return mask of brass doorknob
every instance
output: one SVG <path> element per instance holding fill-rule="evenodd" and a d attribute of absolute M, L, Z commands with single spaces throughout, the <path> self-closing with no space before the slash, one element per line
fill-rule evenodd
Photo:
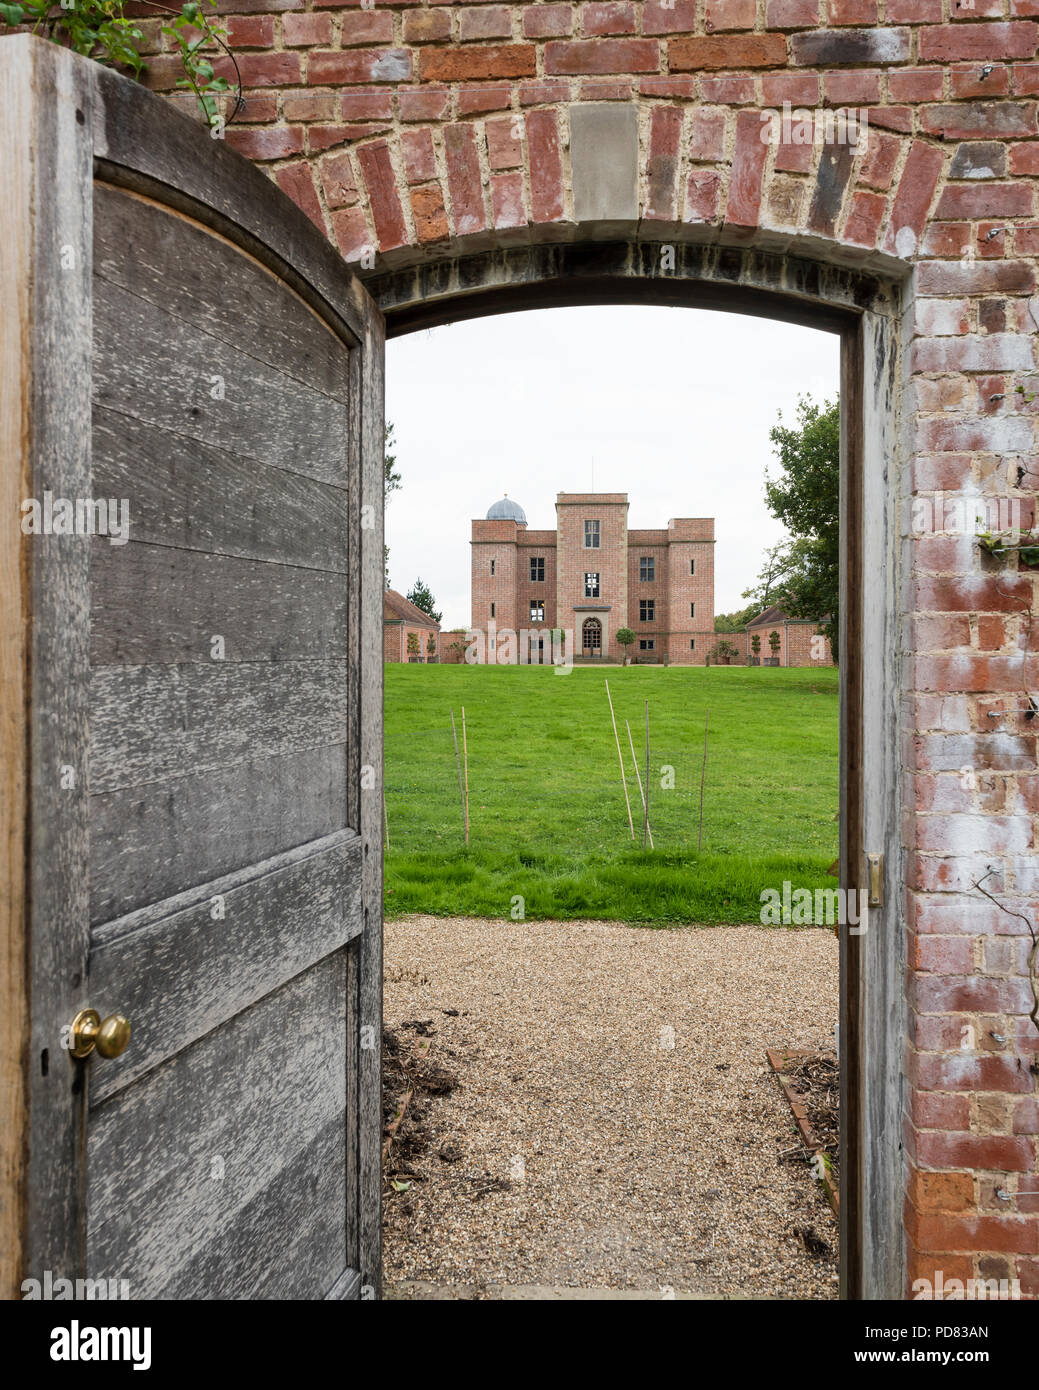
<path fill-rule="evenodd" d="M 112 1014 L 103 1020 L 95 1009 L 86 1009 L 79 1012 L 73 1021 L 71 1029 L 71 1055 L 76 1058 L 86 1058 L 95 1048 L 100 1056 L 107 1058 L 116 1058 L 124 1052 L 130 1040 L 131 1028 L 129 1021 L 121 1014 Z"/>

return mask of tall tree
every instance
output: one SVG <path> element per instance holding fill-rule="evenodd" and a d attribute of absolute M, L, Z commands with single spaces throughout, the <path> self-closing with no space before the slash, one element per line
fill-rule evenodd
<path fill-rule="evenodd" d="M 401 475 L 396 469 L 396 454 L 392 451 L 396 445 L 394 434 L 394 426 L 392 422 L 387 422 L 385 426 L 385 448 L 384 469 L 385 497 L 388 502 L 390 494 L 401 487 Z"/>
<path fill-rule="evenodd" d="M 391 451 L 395 448 L 394 425 L 389 421 L 385 426 L 384 441 L 384 500 L 387 504 L 392 493 L 401 487 L 401 475 L 396 469 L 396 453 Z M 390 588 L 390 581 L 388 565 L 389 547 L 384 544 L 384 579 L 386 588 Z"/>
<path fill-rule="evenodd" d="M 421 579 L 417 578 L 413 587 L 406 596 L 409 601 L 430 617 L 437 623 L 441 622 L 442 613 L 435 609 L 435 601 L 431 592 Z"/>
<path fill-rule="evenodd" d="M 748 621 L 778 599 L 783 579 L 790 567 L 790 558 L 791 541 L 787 539 L 772 546 L 765 553 L 765 559 L 755 585 L 742 593 L 743 597 L 753 599 L 748 609 Z"/>
<path fill-rule="evenodd" d="M 757 595 L 764 607 L 769 602 L 779 603 L 791 616 L 817 620 L 829 640 L 836 660 L 839 617 L 839 514 L 840 436 L 839 401 L 825 401 L 820 405 L 807 396 L 799 398 L 794 427 L 784 426 L 781 415 L 769 434 L 782 471 L 775 477 L 765 475 L 765 499 L 771 513 L 786 526 L 791 540 L 784 546 L 773 548 Z"/>
<path fill-rule="evenodd" d="M 715 634 L 728 633 L 734 633 L 742 630 L 746 623 L 760 610 L 760 606 L 755 602 L 745 608 L 728 613 L 715 614 L 714 629 Z M 749 590 L 743 596 L 748 596 Z"/>

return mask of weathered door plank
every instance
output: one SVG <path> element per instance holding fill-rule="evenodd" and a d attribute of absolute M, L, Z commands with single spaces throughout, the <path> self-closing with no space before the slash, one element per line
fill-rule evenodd
<path fill-rule="evenodd" d="M 187 887 L 225 875 L 338 831 L 346 824 L 346 760 L 344 744 L 331 744 L 276 757 L 264 757 L 219 770 L 92 796 L 91 801 L 91 922 L 96 925 L 168 898 Z"/>
<path fill-rule="evenodd" d="M 244 260 L 241 249 L 194 221 L 170 216 L 170 210 L 129 192 L 100 183 L 95 186 L 95 234 L 99 250 L 94 271 L 101 278 L 244 352 L 308 388 L 345 401 L 347 388 L 343 373 L 342 343 L 303 300 L 287 292 L 285 283 L 256 262 Z M 221 294 L 214 298 L 212 286 L 220 285 Z"/>
<path fill-rule="evenodd" d="M 109 282 L 96 277 L 94 299 L 95 333 L 94 398 L 97 404 L 127 417 L 123 428 L 131 431 L 133 419 L 160 426 L 173 434 L 212 445 L 325 482 L 346 486 L 347 405 L 286 377 L 284 373 Z"/>
<path fill-rule="evenodd" d="M 345 831 L 254 866 L 108 924 L 91 951 L 90 968 L 93 1005 L 104 1013 L 120 1009 L 138 1020 L 133 1048 L 96 1073 L 91 1086 L 91 1102 L 103 1100 L 356 937 L 362 929 L 359 876 L 361 852 L 356 833 Z"/>
<path fill-rule="evenodd" d="M 320 1272 L 311 1296 L 320 1296 L 327 1284 L 332 1262 L 342 1259 L 342 1229 L 328 1231 L 327 1219 L 314 1200 L 319 1193 L 341 1211 L 343 1185 L 323 1175 L 345 1149 L 343 1060 L 346 967 L 343 952 L 335 953 L 91 1111 L 91 1275 L 128 1277 L 133 1297 L 162 1297 L 184 1263 L 207 1251 L 216 1257 L 220 1275 L 216 1287 L 181 1286 L 181 1296 L 234 1296 L 234 1289 L 248 1290 L 267 1265 L 281 1268 L 281 1283 L 295 1279 L 282 1265 L 282 1247 L 302 1223 L 314 1239 L 310 1259 Z M 235 1222 L 256 1201 L 266 1209 L 264 1246 L 250 1239 L 236 1249 Z M 316 1142 L 325 1150 L 319 1159 L 302 1157 Z M 331 1234 L 332 1250 L 321 1248 L 321 1232 Z M 272 1184 L 286 1170 L 290 1179 L 279 1189 Z"/>
<path fill-rule="evenodd" d="M 213 662 L 213 636 L 223 637 L 220 660 L 226 663 L 315 660 L 345 648 L 348 638 L 348 593 L 341 575 L 287 565 L 136 543 L 113 546 L 106 537 L 97 537 L 91 549 L 91 581 L 94 598 L 91 615 L 91 658 L 94 666 Z"/>
<path fill-rule="evenodd" d="M 91 756 L 93 790 L 100 792 L 226 767 L 262 755 L 277 756 L 346 740 L 346 661 L 336 660 L 165 666 L 103 667 L 93 671 L 91 682 L 92 711 Z"/>
<path fill-rule="evenodd" d="M 288 564 L 335 572 L 345 572 L 349 543 L 350 495 L 346 489 L 212 447 L 204 441 L 184 438 L 138 420 L 128 430 L 126 416 L 95 406 L 93 476 L 96 496 L 130 500 L 131 535 L 135 541 Z"/>

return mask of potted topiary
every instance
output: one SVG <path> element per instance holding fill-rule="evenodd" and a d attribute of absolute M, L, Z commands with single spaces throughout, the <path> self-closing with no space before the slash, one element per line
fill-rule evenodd
<path fill-rule="evenodd" d="M 725 639 L 721 639 L 714 645 L 709 655 L 721 664 L 729 665 L 731 658 L 739 654 L 738 649 L 735 645 Z"/>

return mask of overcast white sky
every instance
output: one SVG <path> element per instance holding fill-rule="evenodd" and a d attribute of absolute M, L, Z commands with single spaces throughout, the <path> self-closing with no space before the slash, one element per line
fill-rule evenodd
<path fill-rule="evenodd" d="M 631 528 L 664 527 L 672 516 L 716 517 L 716 612 L 744 607 L 741 592 L 756 579 L 764 550 L 783 534 L 763 504 L 763 475 L 775 465 L 768 433 L 780 409 L 791 424 L 798 394 L 834 398 L 839 382 L 839 341 L 830 334 L 756 318 L 683 308 L 603 306 L 542 310 L 473 320 L 405 336 L 387 344 L 387 417 L 395 426 L 401 486 L 386 508 L 391 586 L 405 594 L 419 575 L 430 586 L 447 628 L 470 623 L 470 523 L 506 492 L 523 506 L 531 529 L 555 529 L 555 493 L 594 490 L 600 492 L 627 492 Z"/>

